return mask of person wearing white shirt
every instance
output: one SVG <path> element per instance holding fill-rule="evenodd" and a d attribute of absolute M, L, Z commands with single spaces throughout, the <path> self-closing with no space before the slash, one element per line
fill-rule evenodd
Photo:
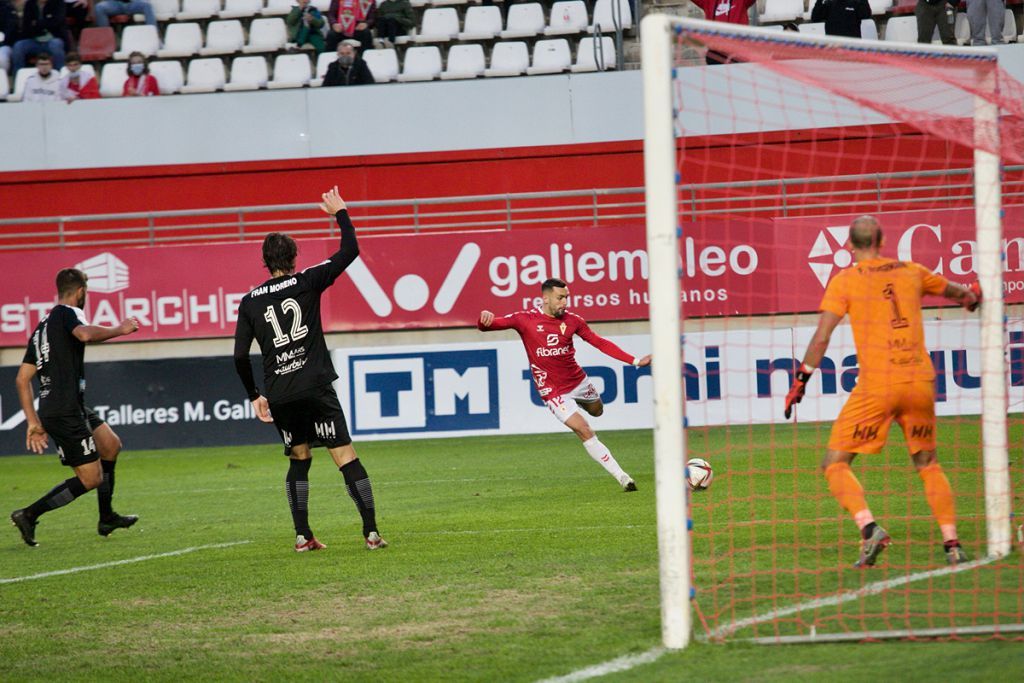
<path fill-rule="evenodd" d="M 59 101 L 63 99 L 61 86 L 62 80 L 57 72 L 53 70 L 52 59 L 48 53 L 39 53 L 36 62 L 36 73 L 29 76 L 25 83 L 23 101 Z"/>

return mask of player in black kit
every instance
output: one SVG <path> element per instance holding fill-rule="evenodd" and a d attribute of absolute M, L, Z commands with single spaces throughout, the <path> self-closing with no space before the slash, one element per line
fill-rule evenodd
<path fill-rule="evenodd" d="M 309 470 L 311 463 L 311 445 L 325 445 L 342 474 L 349 494 L 360 513 L 367 548 L 372 550 L 388 546 L 377 530 L 373 494 L 369 478 L 353 447 L 344 415 L 332 383 L 337 377 L 327 350 L 320 319 L 320 296 L 359 255 L 355 230 L 336 187 L 322 195 L 321 210 L 336 217 L 341 232 L 340 249 L 324 262 L 295 273 L 296 244 L 290 236 L 278 232 L 267 235 L 262 245 L 263 261 L 272 278 L 250 292 L 239 305 L 234 354 L 236 368 L 259 420 L 276 424 L 290 461 L 286 482 L 286 491 L 296 533 L 295 552 L 323 549 L 324 545 L 316 539 L 308 523 Z M 254 337 L 261 348 L 266 394 L 262 396 L 255 385 L 249 354 Z"/>
<path fill-rule="evenodd" d="M 134 332 L 140 327 L 136 318 L 128 318 L 115 327 L 87 325 L 82 308 L 85 304 L 88 276 L 80 270 L 70 268 L 59 271 L 56 280 L 59 302 L 40 322 L 30 338 L 26 353 L 16 378 L 19 399 L 27 421 L 26 448 L 41 455 L 47 447 L 48 435 L 53 437 L 62 464 L 72 468 L 75 476 L 64 481 L 34 503 L 11 514 L 11 521 L 18 528 L 25 544 L 38 546 L 34 536 L 38 518 L 45 513 L 65 505 L 92 489 L 98 489 L 99 511 L 98 534 L 107 536 L 115 530 L 132 526 L 139 517 L 132 515 L 122 516 L 112 510 L 116 458 L 121 450 L 121 441 L 109 426 L 84 404 L 84 344 L 100 342 Z M 38 414 L 35 408 L 32 381 L 37 375 L 40 387 Z"/>

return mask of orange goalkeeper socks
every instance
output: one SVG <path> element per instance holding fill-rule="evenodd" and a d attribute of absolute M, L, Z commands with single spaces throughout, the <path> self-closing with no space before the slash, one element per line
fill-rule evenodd
<path fill-rule="evenodd" d="M 848 463 L 840 462 L 829 465 L 825 470 L 825 476 L 828 482 L 830 492 L 835 497 L 839 504 L 851 514 L 860 529 L 873 522 L 874 518 L 867 505 L 863 488 Z"/>
<path fill-rule="evenodd" d="M 940 528 L 944 541 L 956 540 L 957 536 L 956 528 L 954 496 L 949 482 L 941 466 L 937 462 L 920 469 L 919 475 L 924 484 L 926 499 Z"/>

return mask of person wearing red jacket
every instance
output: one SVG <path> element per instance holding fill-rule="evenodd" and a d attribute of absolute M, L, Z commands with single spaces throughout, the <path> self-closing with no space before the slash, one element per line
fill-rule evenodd
<path fill-rule="evenodd" d="M 65 59 L 65 65 L 68 71 L 62 80 L 61 87 L 62 96 L 68 103 L 81 99 L 98 99 L 100 95 L 97 80 L 89 73 L 83 70 L 80 55 L 75 52 L 70 52 Z"/>
<path fill-rule="evenodd" d="M 745 25 L 749 25 L 749 9 L 756 4 L 756 0 L 691 0 L 704 12 L 706 20 Z M 706 57 L 706 62 L 711 65 L 738 61 L 724 54 L 709 50 Z"/>
<path fill-rule="evenodd" d="M 566 310 L 570 298 L 566 282 L 552 277 L 542 284 L 542 307 L 514 313 L 498 318 L 490 311 L 481 311 L 477 329 L 484 331 L 514 329 L 520 336 L 526 350 L 535 386 L 540 397 L 558 420 L 577 434 L 588 454 L 616 479 L 625 492 L 637 491 L 635 482 L 621 467 L 587 422 L 583 412 L 595 417 L 603 414 L 603 403 L 600 395 L 576 360 L 573 339 L 575 334 L 610 357 L 638 367 L 650 366 L 651 356 L 634 357 L 610 341 L 593 332 L 583 318 Z"/>
<path fill-rule="evenodd" d="M 146 57 L 140 52 L 135 51 L 129 55 L 128 76 L 122 92 L 123 96 L 156 96 L 160 94 L 159 87 L 157 80 L 149 71 Z"/>

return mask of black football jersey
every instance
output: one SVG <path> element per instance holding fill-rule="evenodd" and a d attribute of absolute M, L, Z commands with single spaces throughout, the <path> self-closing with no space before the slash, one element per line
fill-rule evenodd
<path fill-rule="evenodd" d="M 300 397 L 311 390 L 334 381 L 337 377 L 326 346 L 320 315 L 320 299 L 323 292 L 331 286 L 358 254 L 355 232 L 346 212 L 339 212 L 338 221 L 341 231 L 341 245 L 338 251 L 325 261 L 299 272 L 268 280 L 245 296 L 239 307 L 234 353 L 236 368 L 252 400 L 257 395 L 248 356 L 253 338 L 258 342 L 262 355 L 266 398 L 272 402 L 283 402 Z"/>
<path fill-rule="evenodd" d="M 82 309 L 60 304 L 52 309 L 40 322 L 31 335 L 23 361 L 36 366 L 39 385 L 39 405 L 37 413 L 41 416 L 55 416 L 81 413 L 84 405 L 85 379 L 84 370 L 84 354 L 85 344 L 74 336 L 73 330 L 80 325 L 87 324 Z"/>

